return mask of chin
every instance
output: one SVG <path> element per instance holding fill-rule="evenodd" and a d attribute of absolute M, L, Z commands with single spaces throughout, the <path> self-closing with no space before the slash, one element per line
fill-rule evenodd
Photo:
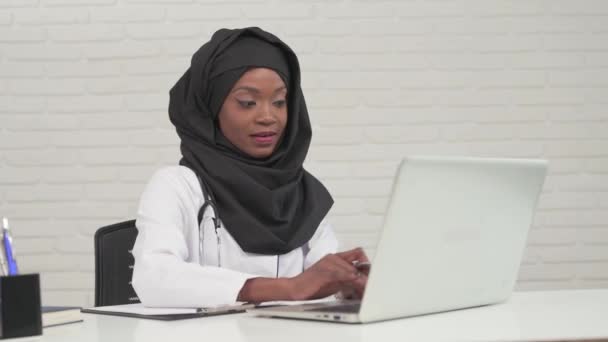
<path fill-rule="evenodd" d="M 253 158 L 260 159 L 264 159 L 269 157 L 273 154 L 271 153 L 259 153 L 251 156 L 255 157 Z"/>
<path fill-rule="evenodd" d="M 274 146 L 272 149 L 267 149 L 269 150 L 264 149 L 264 150 L 257 149 L 248 153 L 251 156 L 258 159 L 263 159 L 269 157 L 273 154 L 274 150 Z"/>

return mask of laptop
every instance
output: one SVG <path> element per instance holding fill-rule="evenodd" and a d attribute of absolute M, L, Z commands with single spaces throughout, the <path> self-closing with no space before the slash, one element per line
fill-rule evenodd
<path fill-rule="evenodd" d="M 361 301 L 337 301 L 310 304 L 275 306 L 250 310 L 256 316 L 278 317 L 350 323 L 365 323 L 487 305 L 502 302 L 508 299 L 515 285 L 528 234 L 547 170 L 546 160 L 416 156 L 405 158 L 399 165 L 370 272 L 365 293 Z"/>

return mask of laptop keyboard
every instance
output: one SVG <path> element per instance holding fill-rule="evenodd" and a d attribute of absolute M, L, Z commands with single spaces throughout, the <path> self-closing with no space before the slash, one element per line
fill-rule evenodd
<path fill-rule="evenodd" d="M 307 310 L 305 311 L 326 312 L 351 313 L 358 313 L 360 309 L 360 303 L 354 303 L 350 304 L 338 305 L 327 306 L 329 307 L 318 308 Z"/>

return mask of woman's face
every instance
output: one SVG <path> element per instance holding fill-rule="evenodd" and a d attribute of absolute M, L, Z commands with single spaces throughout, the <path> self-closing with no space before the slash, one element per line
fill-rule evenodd
<path fill-rule="evenodd" d="M 287 123 L 287 88 L 280 76 L 273 70 L 265 68 L 255 68 L 245 72 L 241 78 L 237 81 L 224 101 L 218 117 L 220 129 L 225 137 L 241 151 L 255 158 L 266 158 L 272 154 L 281 138 Z"/>

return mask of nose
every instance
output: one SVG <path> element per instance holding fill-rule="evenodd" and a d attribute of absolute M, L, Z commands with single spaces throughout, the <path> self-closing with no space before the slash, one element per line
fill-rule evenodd
<path fill-rule="evenodd" d="M 256 118 L 256 122 L 263 125 L 271 125 L 276 123 L 277 122 L 277 118 L 275 114 L 273 113 L 272 106 L 269 104 L 265 104 L 267 105 L 260 106 L 260 109 L 257 114 Z"/>

